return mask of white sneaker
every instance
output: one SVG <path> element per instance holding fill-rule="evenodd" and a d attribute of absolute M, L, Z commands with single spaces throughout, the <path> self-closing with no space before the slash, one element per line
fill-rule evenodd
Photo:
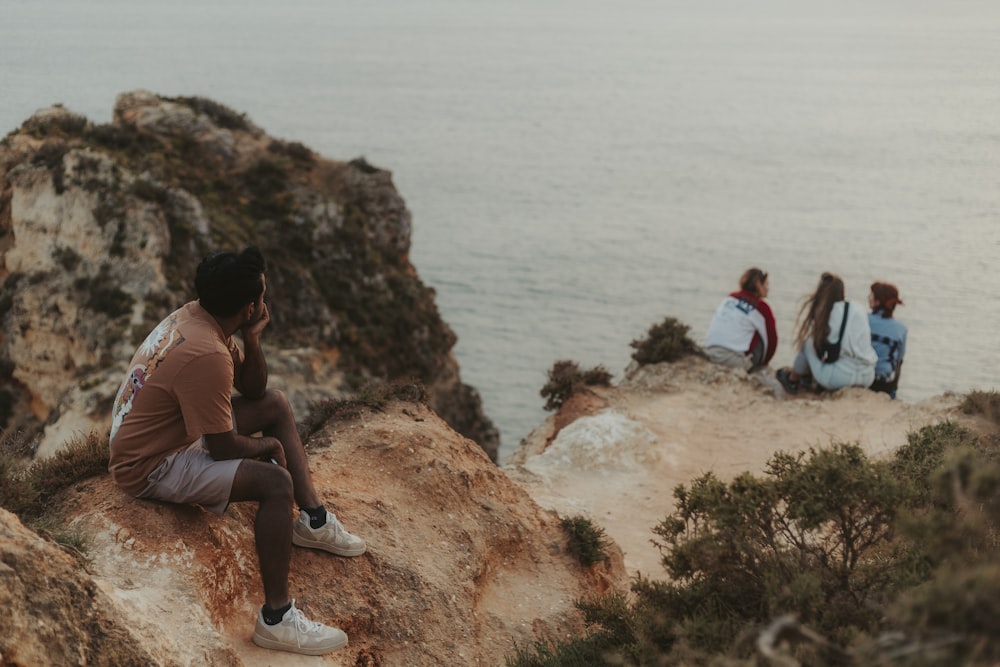
<path fill-rule="evenodd" d="M 280 650 L 309 655 L 321 655 L 346 646 L 349 638 L 342 630 L 311 621 L 297 608 L 292 600 L 290 608 L 279 623 L 275 625 L 269 625 L 264 621 L 262 610 L 259 610 L 253 640 L 255 644 L 264 648 Z"/>
<path fill-rule="evenodd" d="M 351 557 L 363 554 L 366 550 L 366 544 L 364 540 L 346 531 L 333 513 L 327 512 L 327 521 L 321 528 L 313 529 L 310 525 L 310 518 L 307 512 L 300 511 L 299 519 L 293 524 L 292 543 L 298 546 L 324 550 L 340 556 Z"/>

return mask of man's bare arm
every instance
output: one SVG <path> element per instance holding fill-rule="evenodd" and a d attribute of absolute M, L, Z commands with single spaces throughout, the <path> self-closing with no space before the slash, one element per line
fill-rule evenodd
<path fill-rule="evenodd" d="M 240 435 L 235 430 L 227 432 L 204 435 L 206 448 L 211 456 L 216 460 L 245 459 L 272 459 L 281 465 L 285 465 L 284 451 L 279 440 L 272 437 L 251 437 Z"/>
<path fill-rule="evenodd" d="M 244 345 L 244 358 L 242 363 L 236 370 L 237 376 L 234 384 L 243 395 L 251 399 L 260 398 L 267 389 L 268 372 L 266 360 L 260 342 L 260 336 L 264 328 L 269 324 L 270 318 L 266 304 L 261 302 L 259 309 L 255 311 L 255 318 L 241 329 L 241 335 Z"/>

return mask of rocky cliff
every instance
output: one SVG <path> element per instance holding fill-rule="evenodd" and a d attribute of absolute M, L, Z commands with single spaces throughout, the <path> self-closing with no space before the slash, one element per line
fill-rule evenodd
<path fill-rule="evenodd" d="M 408 258 L 411 218 L 388 172 L 359 159 L 346 162 L 323 159 L 303 145 L 271 137 L 244 116 L 206 98 L 165 98 L 141 91 L 118 96 L 112 122 L 101 126 L 58 106 L 40 111 L 0 142 L 0 428 L 39 436 L 39 453 L 48 455 L 70 436 L 105 426 L 114 392 L 135 346 L 164 315 L 192 297 L 195 264 L 207 253 L 257 244 L 269 260 L 268 295 L 273 322 L 264 338 L 274 386 L 286 390 L 301 416 L 323 397 L 346 395 L 370 379 L 416 379 L 428 387 L 430 405 L 458 432 L 476 441 L 495 461 L 499 438 L 474 389 L 463 383 L 451 350 L 456 338 L 437 312 L 433 291 L 421 282 Z"/>
<path fill-rule="evenodd" d="M 330 421 L 309 440 L 311 467 L 319 494 L 350 530 L 364 536 L 370 548 L 365 555 L 350 560 L 307 549 L 294 549 L 289 586 L 300 607 L 313 618 L 342 627 L 350 636 L 350 646 L 323 658 L 309 658 L 317 664 L 381 666 L 500 665 L 516 646 L 563 637 L 582 628 L 582 618 L 573 601 L 628 586 L 620 550 L 613 546 L 608 562 L 585 568 L 567 552 L 567 538 L 556 513 L 539 508 L 525 491 L 496 467 L 476 444 L 452 431 L 436 414 L 417 402 L 395 401 L 378 410 L 361 409 L 357 417 Z M 5 626 L 18 632 L 0 634 L 0 665 L 299 665 L 304 657 L 260 649 L 250 642 L 256 610 L 263 600 L 253 541 L 253 503 L 233 504 L 221 518 L 195 508 L 132 499 L 118 490 L 106 474 L 76 485 L 52 501 L 61 522 L 87 542 L 87 569 L 75 569 L 73 559 L 25 528 L 11 515 L 0 509 L 0 601 L 8 611 Z"/>
<path fill-rule="evenodd" d="M 862 389 L 785 400 L 751 376 L 692 357 L 675 363 L 630 368 L 621 384 L 577 392 L 527 438 L 505 466 L 498 469 L 475 444 L 455 433 L 427 407 L 407 401 L 337 413 L 316 425 L 308 443 L 312 471 L 322 498 L 350 528 L 368 539 L 370 552 L 353 560 L 297 548 L 293 553 L 291 589 L 303 609 L 318 619 L 343 627 L 350 636 L 349 648 L 315 660 L 319 665 L 501 665 L 516 647 L 574 635 L 584 622 L 573 601 L 599 593 L 627 590 L 629 576 L 665 577 L 651 529 L 672 511 L 673 489 L 710 470 L 727 480 L 744 471 L 759 472 L 774 451 L 797 452 L 838 442 L 856 442 L 873 456 L 889 453 L 922 426 L 949 419 L 983 429 L 957 407 L 961 397 L 946 395 L 913 405 Z M 133 665 L 296 665 L 302 657 L 260 650 L 250 642 L 253 614 L 261 594 L 252 540 L 252 504 L 235 504 L 220 518 L 192 508 L 135 500 L 120 493 L 104 473 L 74 485 L 48 503 L 56 521 L 86 542 L 86 568 L 0 510 L 0 598 L 14 632 L 0 637 L 0 665 L 66 664 Z M 560 518 L 586 516 L 613 540 L 608 561 L 587 569 L 572 558 Z"/>

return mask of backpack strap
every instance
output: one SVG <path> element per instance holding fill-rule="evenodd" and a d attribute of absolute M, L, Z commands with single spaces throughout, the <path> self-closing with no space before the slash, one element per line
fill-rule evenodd
<path fill-rule="evenodd" d="M 845 332 L 848 315 L 849 303 L 845 301 L 845 304 L 843 316 L 838 338 L 838 345 L 842 343 L 844 332 Z"/>

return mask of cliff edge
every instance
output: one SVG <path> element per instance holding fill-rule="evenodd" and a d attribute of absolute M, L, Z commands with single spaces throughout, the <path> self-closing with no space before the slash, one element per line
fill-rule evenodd
<path fill-rule="evenodd" d="M 799 452 L 840 442 L 858 443 L 871 456 L 886 454 L 907 442 L 907 434 L 943 420 L 974 422 L 957 408 L 962 396 L 947 394 L 916 403 L 892 400 L 886 395 L 855 387 L 821 395 L 807 394 L 789 400 L 775 393 L 773 386 L 743 372 L 718 366 L 694 355 L 675 362 L 629 367 L 622 382 L 612 387 L 593 387 L 576 394 L 527 437 L 505 463 L 504 472 L 523 485 L 540 505 L 567 515 L 583 515 L 604 527 L 623 549 L 628 572 L 656 579 L 665 577 L 657 548 L 651 543 L 653 527 L 673 511 L 673 489 L 711 471 L 726 481 L 745 471 L 760 475 L 767 460 L 777 451 Z"/>

